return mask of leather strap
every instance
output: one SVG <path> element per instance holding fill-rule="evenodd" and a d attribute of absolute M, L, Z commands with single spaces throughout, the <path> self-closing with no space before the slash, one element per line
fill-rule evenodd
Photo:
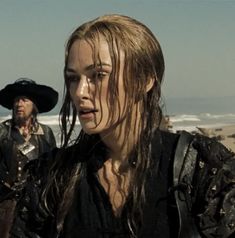
<path fill-rule="evenodd" d="M 191 184 L 194 172 L 197 155 L 196 151 L 191 145 L 192 140 L 193 136 L 187 132 L 182 131 L 177 145 L 174 160 L 173 174 L 174 192 L 176 203 L 178 209 L 179 221 L 179 225 L 178 238 L 187 238 L 185 237 L 193 238 L 197 238 L 201 237 L 196 227 L 193 217 L 191 213 L 192 200 L 191 195 Z"/>

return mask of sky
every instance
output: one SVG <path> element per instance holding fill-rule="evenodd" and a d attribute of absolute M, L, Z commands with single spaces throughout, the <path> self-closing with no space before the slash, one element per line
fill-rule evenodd
<path fill-rule="evenodd" d="M 0 89 L 21 77 L 28 77 L 39 83 L 51 86 L 58 90 L 62 99 L 63 85 L 63 72 L 65 43 L 73 30 L 84 22 L 105 14 L 116 13 L 130 16 L 142 22 L 149 27 L 159 40 L 165 57 L 166 69 L 162 91 L 164 98 L 216 97 L 235 96 L 235 0 L 170 0 L 65 0 L 0 0 Z"/>

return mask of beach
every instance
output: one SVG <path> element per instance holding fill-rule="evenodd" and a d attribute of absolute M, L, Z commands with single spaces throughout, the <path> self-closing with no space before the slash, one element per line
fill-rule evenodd
<path fill-rule="evenodd" d="M 183 130 L 187 131 L 193 134 L 202 134 L 211 138 L 215 138 L 215 139 L 223 144 L 230 150 L 235 151 L 235 113 L 215 114 L 206 113 L 188 114 L 181 114 L 169 115 L 167 119 L 169 124 L 169 130 L 175 132 L 179 132 Z"/>
<path fill-rule="evenodd" d="M 189 114 L 179 113 L 180 114 L 169 115 L 167 119 L 169 120 L 170 126 L 169 130 L 175 132 L 183 130 L 193 133 L 200 133 L 212 138 L 214 137 L 228 148 L 235 152 L 235 113 L 214 114 L 206 113 Z M 56 138 L 57 146 L 60 146 L 60 134 L 61 136 L 59 125 L 59 114 L 55 115 L 39 115 L 38 119 L 42 123 L 50 126 L 52 129 Z M 78 135 L 81 128 L 78 122 L 76 128 L 72 136 L 74 140 Z M 12 115 L 7 115 L 5 116 L 0 116 L 0 122 L 10 118 Z"/>
<path fill-rule="evenodd" d="M 210 128 L 200 127 L 197 128 L 199 132 L 200 133 L 205 135 L 211 138 L 215 138 L 223 144 L 229 149 L 235 152 L 235 124 L 233 125 L 229 125 L 217 127 Z"/>

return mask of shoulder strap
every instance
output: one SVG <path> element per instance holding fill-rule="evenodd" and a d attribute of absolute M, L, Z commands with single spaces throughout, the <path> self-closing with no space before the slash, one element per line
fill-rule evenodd
<path fill-rule="evenodd" d="M 192 146 L 193 136 L 189 133 L 183 130 L 180 135 L 179 140 L 177 145 L 174 159 L 173 174 L 173 180 L 175 191 L 174 193 L 179 217 L 179 229 L 178 238 L 183 238 L 188 237 L 193 238 L 197 238 L 201 237 L 196 227 L 193 217 L 191 213 L 192 202 L 191 193 L 192 181 L 195 168 L 196 160 L 197 156 L 197 152 Z"/>

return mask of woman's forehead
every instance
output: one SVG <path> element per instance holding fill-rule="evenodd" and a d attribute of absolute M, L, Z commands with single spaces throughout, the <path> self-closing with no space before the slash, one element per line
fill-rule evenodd
<path fill-rule="evenodd" d="M 111 61 L 111 55 L 109 50 L 109 46 L 107 42 L 103 39 L 99 40 L 101 41 L 95 41 L 95 42 L 91 44 L 89 41 L 83 40 L 76 40 L 72 45 L 69 51 L 68 60 L 71 61 L 78 60 L 82 62 L 85 61 L 85 62 L 90 61 L 89 63 L 91 63 L 97 58 L 101 59 L 101 61 L 106 61 L 110 63 Z"/>
<path fill-rule="evenodd" d="M 81 41 L 80 39 L 73 42 L 69 51 L 67 65 L 68 68 L 73 68 L 79 64 L 81 68 L 82 67 L 86 67 L 89 65 L 99 64 L 100 63 L 112 66 L 112 57 L 113 53 L 116 54 L 116 59 L 121 61 L 124 60 L 124 54 L 122 50 L 117 48 L 113 49 L 114 52 L 110 53 L 110 47 L 108 43 L 104 37 L 98 37 L 100 38 L 91 42 L 83 39 Z"/>

